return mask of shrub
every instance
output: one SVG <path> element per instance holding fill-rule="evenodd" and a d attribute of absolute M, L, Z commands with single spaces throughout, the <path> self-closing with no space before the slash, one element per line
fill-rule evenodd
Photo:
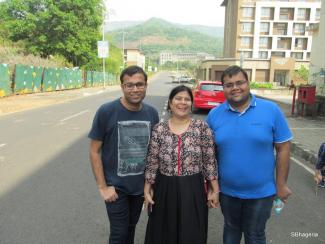
<path fill-rule="evenodd" d="M 271 89 L 273 88 L 273 84 L 271 83 L 266 82 L 264 83 L 251 82 L 250 84 L 250 88 L 255 89 Z"/>

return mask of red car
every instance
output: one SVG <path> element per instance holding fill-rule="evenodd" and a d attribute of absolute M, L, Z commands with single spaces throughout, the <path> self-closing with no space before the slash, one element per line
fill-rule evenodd
<path fill-rule="evenodd" d="M 219 81 L 201 81 L 197 83 L 196 84 L 192 89 L 194 101 L 193 105 L 193 109 L 211 109 L 217 106 L 218 106 L 225 101 L 225 97 L 224 95 L 222 83 Z"/>

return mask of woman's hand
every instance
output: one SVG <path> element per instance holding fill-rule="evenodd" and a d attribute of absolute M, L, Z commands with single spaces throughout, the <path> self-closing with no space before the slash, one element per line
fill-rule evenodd
<path fill-rule="evenodd" d="M 219 185 L 217 179 L 216 179 L 209 181 L 208 193 L 207 194 L 208 207 L 211 208 L 215 208 L 219 207 L 219 194 L 220 190 Z"/>
<path fill-rule="evenodd" d="M 208 192 L 207 198 L 208 202 L 208 207 L 211 208 L 215 208 L 219 207 L 219 192 L 209 191 Z"/>
<path fill-rule="evenodd" d="M 316 169 L 315 172 L 314 179 L 318 185 L 322 180 L 322 178 L 321 171 Z"/>
<path fill-rule="evenodd" d="M 149 210 L 150 207 L 152 206 L 149 206 L 154 204 L 153 198 L 154 192 L 152 188 L 152 185 L 150 183 L 146 182 L 145 181 L 144 192 L 144 200 L 145 208 Z"/>

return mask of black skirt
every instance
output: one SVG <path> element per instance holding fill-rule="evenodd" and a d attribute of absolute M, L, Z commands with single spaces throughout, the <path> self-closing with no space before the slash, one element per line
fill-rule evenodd
<path fill-rule="evenodd" d="M 161 174 L 158 174 L 154 186 L 154 203 L 151 214 L 149 216 L 146 233 L 145 244 L 206 244 L 207 240 L 208 214 L 207 199 L 204 184 L 204 179 L 201 173 L 187 176 L 165 176 Z"/>

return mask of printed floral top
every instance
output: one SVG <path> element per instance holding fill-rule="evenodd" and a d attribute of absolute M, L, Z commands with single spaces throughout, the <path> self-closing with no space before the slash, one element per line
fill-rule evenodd
<path fill-rule="evenodd" d="M 154 126 L 148 150 L 147 161 L 145 172 L 145 177 L 147 182 L 154 184 L 158 168 L 161 174 L 169 176 L 182 176 L 195 174 L 201 172 L 207 180 L 211 180 L 216 179 L 216 165 L 214 141 L 212 132 L 205 121 L 191 119 L 190 124 L 186 132 L 179 135 L 174 134 L 170 129 L 167 121 L 159 123 Z"/>

